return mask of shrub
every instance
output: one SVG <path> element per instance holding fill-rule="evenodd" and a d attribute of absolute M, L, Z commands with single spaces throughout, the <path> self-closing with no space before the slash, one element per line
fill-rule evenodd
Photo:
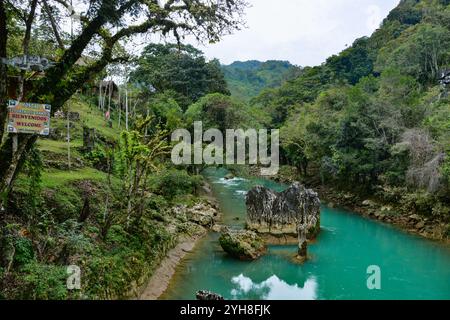
<path fill-rule="evenodd" d="M 437 200 L 432 195 L 427 192 L 421 191 L 423 192 L 418 192 L 405 194 L 401 200 L 402 207 L 411 212 L 417 213 L 423 215 L 430 215 Z"/>
<path fill-rule="evenodd" d="M 187 172 L 178 170 L 167 170 L 159 176 L 155 177 L 154 185 L 154 189 L 155 193 L 159 194 L 165 197 L 170 200 L 174 199 L 177 196 L 185 194 L 190 194 L 195 193 L 200 186 L 203 180 L 202 176 L 190 176 Z"/>
<path fill-rule="evenodd" d="M 15 249 L 14 261 L 15 265 L 20 266 L 24 265 L 28 263 L 34 258 L 34 254 L 31 240 L 24 238 L 20 237 L 22 238 L 17 238 L 14 245 Z"/>
<path fill-rule="evenodd" d="M 67 275 L 65 266 L 47 265 L 41 264 L 35 261 L 33 261 L 25 266 L 20 270 L 24 274 L 21 280 L 21 285 L 23 288 L 20 292 L 20 299 L 47 300 L 60 300 L 67 299 L 68 292 L 66 286 Z"/>
<path fill-rule="evenodd" d="M 103 148 L 99 147 L 96 148 L 96 149 L 88 153 L 84 156 L 86 160 L 90 161 L 90 162 L 94 168 L 98 169 L 98 170 L 106 172 L 108 168 L 108 159 L 107 154 Z"/>

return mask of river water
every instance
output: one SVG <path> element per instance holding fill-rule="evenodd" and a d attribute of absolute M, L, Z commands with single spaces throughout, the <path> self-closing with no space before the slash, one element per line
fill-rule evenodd
<path fill-rule="evenodd" d="M 450 247 L 411 235 L 387 225 L 366 219 L 348 211 L 323 207 L 321 213 L 321 232 L 316 242 L 308 246 L 311 259 L 302 265 L 295 263 L 293 257 L 297 250 L 296 246 L 270 246 L 267 254 L 258 261 L 250 262 L 237 261 L 224 254 L 218 243 L 218 235 L 212 233 L 201 241 L 193 253 L 189 254 L 179 266 L 176 273 L 162 299 L 193 299 L 198 290 L 208 290 L 221 294 L 227 299 L 285 299 L 290 300 L 333 299 L 450 299 Z M 245 180 L 239 178 L 227 181 L 223 178 L 227 172 L 221 169 L 207 169 L 205 175 L 211 183 L 224 215 L 224 224 L 243 227 L 246 213 L 245 202 L 245 192 L 258 184 L 266 186 L 281 192 L 286 186 L 264 179 Z M 367 285 L 369 276 L 367 270 L 369 266 L 379 266 L 381 273 L 380 282 L 381 290 L 369 290 Z"/>

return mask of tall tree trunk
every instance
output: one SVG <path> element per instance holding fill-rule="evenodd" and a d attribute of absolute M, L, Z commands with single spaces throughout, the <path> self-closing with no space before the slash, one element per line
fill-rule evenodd
<path fill-rule="evenodd" d="M 0 206 L 5 203 L 7 195 L 11 189 L 21 165 L 25 160 L 26 155 L 37 139 L 36 135 L 19 134 L 18 150 L 13 157 L 11 147 L 13 138 L 9 137 L 4 144 L 0 146 Z M 59 110 L 62 106 L 77 90 L 80 86 L 91 78 L 105 67 L 111 57 L 112 50 L 106 50 L 102 58 L 78 77 L 69 82 L 65 82 L 65 90 L 60 90 L 54 89 L 55 94 L 52 101 L 48 101 L 52 104 L 52 112 Z"/>
<path fill-rule="evenodd" d="M 5 129 L 7 113 L 6 102 L 7 104 L 7 89 L 8 85 L 7 76 L 7 65 L 2 62 L 2 58 L 7 58 L 7 40 L 8 34 L 5 9 L 4 4 L 4 0 L 0 0 L 0 146 L 2 143 Z M 3 205 L 3 201 L 0 192 L 0 266 L 5 267 L 8 263 L 8 244 L 6 240 L 7 238 L 7 228 L 5 228 L 5 211 Z"/>
<path fill-rule="evenodd" d="M 7 92 L 8 87 L 7 70 L 7 65 L 0 61 L 0 146 L 2 141 L 5 129 L 6 122 L 7 112 L 6 104 L 8 99 Z M 8 36 L 7 23 L 6 18 L 7 20 L 4 4 L 4 0 L 0 0 L 0 60 L 3 58 L 7 59 L 7 40 Z"/>
<path fill-rule="evenodd" d="M 31 148 L 37 139 L 36 135 L 23 134 L 19 134 L 19 140 L 18 147 L 16 152 L 12 153 L 11 148 L 7 149 L 6 147 L 3 149 L 11 151 L 9 153 L 10 160 L 4 163 L 2 167 L 2 176 L 0 180 L 0 208 L 6 205 L 7 196 L 11 190 L 14 181 L 18 173 L 21 166 L 25 160 L 25 157 L 27 153 Z M 5 142 L 4 146 L 12 145 L 12 138 L 10 137 Z"/>

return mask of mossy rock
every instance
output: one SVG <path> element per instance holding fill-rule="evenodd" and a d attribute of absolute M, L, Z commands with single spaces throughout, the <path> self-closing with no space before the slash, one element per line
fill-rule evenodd
<path fill-rule="evenodd" d="M 264 240 L 253 231 L 243 230 L 236 231 L 230 230 L 225 230 L 219 239 L 219 242 L 225 252 L 226 252 L 231 256 L 237 259 L 247 261 L 255 260 L 261 257 L 266 251 L 266 246 Z"/>

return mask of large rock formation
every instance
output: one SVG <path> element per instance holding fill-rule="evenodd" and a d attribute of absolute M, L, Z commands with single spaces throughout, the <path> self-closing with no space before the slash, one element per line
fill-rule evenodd
<path fill-rule="evenodd" d="M 291 187 L 281 193 L 275 192 L 262 186 L 258 186 L 248 192 L 246 200 L 247 208 L 247 228 L 261 234 L 265 234 L 275 236 L 286 236 L 284 235 L 298 236 L 299 244 L 299 256 L 306 257 L 306 242 L 315 238 L 320 231 L 320 201 L 316 192 L 306 188 L 299 183 L 294 183 Z"/>
<path fill-rule="evenodd" d="M 255 232 L 247 230 L 231 230 L 227 228 L 223 232 L 220 238 L 219 237 L 219 242 L 225 252 L 226 252 L 231 256 L 237 259 L 250 261 L 255 260 L 262 256 L 265 252 L 266 248 L 264 240 L 255 233 Z"/>
<path fill-rule="evenodd" d="M 262 186 L 258 186 L 248 192 L 246 200 L 247 210 L 247 228 L 262 234 L 283 235 L 298 235 L 298 229 L 299 225 L 306 225 L 306 237 L 310 240 L 315 238 L 318 234 L 320 230 L 320 201 L 316 192 L 306 188 L 299 183 L 294 183 L 291 187 L 281 193 L 275 192 Z"/>

